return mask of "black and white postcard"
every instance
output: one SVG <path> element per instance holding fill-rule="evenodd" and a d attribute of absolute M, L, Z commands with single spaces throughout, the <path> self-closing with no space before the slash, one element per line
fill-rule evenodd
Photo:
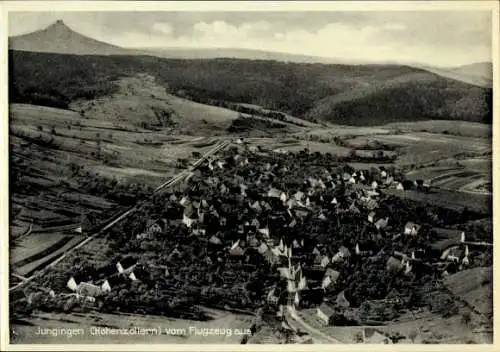
<path fill-rule="evenodd" d="M 3 63 L 3 188 L 2 350 L 108 350 L 176 350 L 196 346 L 195 350 L 258 350 L 257 344 L 284 345 L 300 350 L 302 344 L 403 344 L 493 344 L 493 206 L 494 106 L 498 101 L 498 5 L 497 1 L 369 2 L 194 2 L 7 1 L 2 4 L 5 52 Z"/>

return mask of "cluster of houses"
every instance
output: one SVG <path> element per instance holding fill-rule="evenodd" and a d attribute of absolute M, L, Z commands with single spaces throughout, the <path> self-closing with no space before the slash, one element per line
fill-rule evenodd
<path fill-rule="evenodd" d="M 285 269 L 278 266 L 290 260 L 293 250 L 304 248 L 304 239 L 295 238 L 287 244 L 284 240 L 276 237 L 270 227 L 275 221 L 286 228 L 291 228 L 298 221 L 311 214 L 315 214 L 319 220 L 325 220 L 328 211 L 358 213 L 368 211 L 367 221 L 378 230 L 385 230 L 390 222 L 390 216 L 377 211 L 379 199 L 384 188 L 407 189 L 413 187 L 429 188 L 430 184 L 423 181 L 396 181 L 384 167 L 379 168 L 376 177 L 367 171 L 360 170 L 350 173 L 346 172 L 334 174 L 326 168 L 316 177 L 308 177 L 303 183 L 292 187 L 276 180 L 291 172 L 292 164 L 268 161 L 257 164 L 248 151 L 224 158 L 214 158 L 206 165 L 201 182 L 221 196 L 232 197 L 246 216 L 234 224 L 240 238 L 234 241 L 227 248 L 230 258 L 245 257 L 246 253 L 257 252 L 270 264 L 279 267 L 280 274 L 297 277 L 298 282 L 289 281 L 289 288 L 294 287 L 292 302 L 300 302 L 300 293 L 306 286 L 307 277 L 303 276 L 300 267 L 292 266 Z M 183 196 L 179 203 L 184 207 L 183 222 L 194 234 L 203 235 L 209 232 L 209 243 L 222 245 L 223 241 L 213 229 L 209 230 L 207 217 L 212 217 L 211 225 L 220 226 L 227 225 L 227 219 L 219 214 L 217 207 L 207 201 L 200 192 L 193 196 Z M 357 243 L 355 248 L 348 249 L 342 246 L 332 257 L 319 253 L 318 247 L 311 250 L 314 256 L 318 250 L 317 264 L 326 270 L 328 265 L 349 256 L 351 251 L 363 256 L 364 252 Z M 412 271 L 412 262 L 419 260 L 415 253 L 411 253 L 391 256 L 386 263 L 389 271 L 401 270 L 406 275 Z M 448 261 L 460 260 L 463 266 L 468 265 L 468 254 L 459 254 L 455 248 L 448 248 L 441 259 Z M 397 236 L 418 236 L 422 226 L 409 221 Z M 342 200 L 334 196 L 334 190 L 339 187 L 345 188 Z M 244 178 L 233 169 L 251 169 Z M 268 296 L 270 301 L 277 300 L 272 289 Z M 336 276 L 325 275 L 327 282 Z M 233 177 L 227 177 L 230 173 Z"/>
<path fill-rule="evenodd" d="M 128 256 L 115 263 L 111 263 L 91 272 L 84 272 L 71 276 L 68 280 L 66 286 L 73 293 L 69 294 L 79 299 L 88 301 L 94 303 L 96 299 L 105 294 L 112 291 L 116 287 L 120 286 L 128 281 L 135 281 L 139 280 L 142 268 L 138 266 L 138 262 L 136 258 Z"/>
<path fill-rule="evenodd" d="M 374 254 L 356 242 L 352 247 L 341 245 L 333 251 L 309 240 L 308 233 L 301 236 L 293 229 L 307 218 L 325 222 L 332 213 L 366 214 L 365 221 L 383 236 L 388 236 L 391 220 L 390 214 L 379 209 L 379 204 L 385 188 L 394 188 L 402 191 L 415 186 L 429 188 L 429 183 L 398 181 L 383 167 L 377 169 L 376 174 L 367 170 L 344 172 L 333 168 L 312 166 L 307 170 L 302 170 L 305 166 L 284 154 L 277 158 L 257 156 L 241 141 L 238 150 L 224 157 L 211 158 L 192 175 L 187 191 L 172 193 L 167 200 L 180 210 L 174 218 L 148 221 L 143 232 L 133 235 L 138 241 L 148 241 L 158 237 L 174 224 L 184 226 L 191 236 L 204 239 L 215 255 L 204 259 L 210 264 L 227 260 L 258 265 L 265 263 L 280 279 L 268 288 L 263 299 L 270 307 L 275 307 L 277 316 L 284 318 L 288 313 L 305 306 L 317 306 L 317 319 L 329 326 L 343 310 L 351 306 L 339 283 L 342 273 L 340 264 L 348 262 L 354 257 L 368 257 Z M 75 297 L 92 302 L 125 282 L 141 280 L 143 267 L 132 257 L 126 257 L 91 273 L 81 273 L 70 277 L 66 285 Z M 410 275 L 416 263 L 421 262 L 424 254 L 417 248 L 409 252 L 395 251 L 388 256 L 386 270 L 396 275 Z M 471 257 L 464 232 L 461 237 L 442 250 L 439 261 L 464 268 L 470 265 Z M 420 236 L 422 225 L 408 221 L 403 228 L 391 228 L 397 234 L 392 238 Z M 337 292 L 334 302 L 324 299 L 327 291 Z M 166 258 L 181 254 L 176 246 Z M 161 267 L 168 277 L 170 263 Z M 447 275 L 447 266 L 443 266 L 443 274 Z"/>
<path fill-rule="evenodd" d="M 244 260 L 255 254 L 278 271 L 280 278 L 287 281 L 285 290 L 276 285 L 268 289 L 267 302 L 277 307 L 277 315 L 283 316 L 285 307 L 298 307 L 311 291 L 323 292 L 336 283 L 340 273 L 333 268 L 336 262 L 348 260 L 352 253 L 359 256 L 370 254 L 357 243 L 353 248 L 339 247 L 337 252 L 330 255 L 317 245 L 306 254 L 314 256 L 313 267 L 306 267 L 298 258 L 303 258 L 305 247 L 304 238 L 280 238 L 275 235 L 277 226 L 291 229 L 298 221 L 312 214 L 319 220 L 325 220 L 329 212 L 350 212 L 355 213 L 368 212 L 366 220 L 381 232 L 390 225 L 390 215 L 378 212 L 378 205 L 383 188 L 392 188 L 403 190 L 416 186 L 426 188 L 430 187 L 428 183 L 413 181 L 396 181 L 384 167 L 379 168 L 376 177 L 368 171 L 333 173 L 326 168 L 314 177 L 309 177 L 293 186 L 278 180 L 292 170 L 293 164 L 268 161 L 259 163 L 247 150 L 225 158 L 212 158 L 202 169 L 199 182 L 204 186 L 196 188 L 198 192 L 171 197 L 183 207 L 182 221 L 192 234 L 207 237 L 209 243 L 225 247 L 229 258 Z M 410 253 L 395 252 L 387 261 L 387 270 L 407 275 L 412 272 L 414 262 L 419 261 L 422 253 L 417 250 Z M 237 219 L 227 219 L 222 208 L 203 197 L 207 188 L 221 197 L 232 198 L 236 206 L 240 207 L 242 216 Z M 468 254 L 462 255 L 449 247 L 441 259 L 445 261 L 460 261 L 463 266 L 468 265 Z M 409 221 L 397 236 L 418 236 L 422 226 Z M 228 225 L 228 221 L 239 237 L 227 245 L 224 236 L 220 236 L 220 228 Z M 322 309 L 330 304 L 323 301 L 318 309 L 318 316 L 326 323 L 331 322 L 331 316 Z M 338 307 L 347 307 L 349 303 L 342 291 L 334 304 Z M 304 271 L 321 271 L 320 278 L 311 279 Z M 340 199 L 334 195 L 335 188 L 343 187 L 344 193 Z M 235 169 L 246 169 L 246 173 L 238 173 Z M 303 254 L 294 257 L 294 251 Z"/>

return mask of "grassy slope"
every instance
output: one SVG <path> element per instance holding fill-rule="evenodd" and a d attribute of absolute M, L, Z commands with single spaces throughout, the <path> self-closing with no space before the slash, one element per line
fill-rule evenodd
<path fill-rule="evenodd" d="M 130 121 L 105 120 L 101 115 L 82 117 L 77 112 L 46 107 L 21 104 L 10 104 L 10 135 L 11 175 L 19 180 L 19 186 L 12 185 L 11 198 L 12 205 L 24 210 L 10 220 L 16 228 L 26 228 L 32 220 L 34 230 L 41 231 L 48 227 L 80 222 L 83 215 L 100 219 L 114 213 L 119 204 L 113 199 L 107 199 L 102 192 L 91 194 L 81 182 L 95 180 L 94 176 L 85 176 L 88 172 L 106 180 L 116 179 L 118 185 L 140 184 L 155 187 L 179 171 L 176 164 L 178 158 L 191 158 L 191 151 L 203 153 L 211 148 L 209 138 L 196 138 L 183 135 L 169 136 L 163 132 L 159 133 L 137 128 Z M 73 168 L 80 165 L 84 167 L 79 176 L 75 176 Z M 159 142 L 159 146 L 143 143 L 144 138 Z M 101 141 L 101 160 L 97 155 L 99 137 Z M 44 144 L 40 140 L 47 141 L 54 138 L 54 145 Z M 24 231 L 18 230 L 19 235 Z"/>
<path fill-rule="evenodd" d="M 433 74 L 426 71 L 405 66 L 387 65 L 365 65 L 359 66 L 285 63 L 280 62 L 227 59 L 201 60 L 164 59 L 152 57 L 130 56 L 105 57 L 64 55 L 23 52 L 11 52 L 12 86 L 12 100 L 19 101 L 34 99 L 33 86 L 44 95 L 53 96 L 62 95 L 57 99 L 69 102 L 82 96 L 91 97 L 108 94 L 118 88 L 111 82 L 118 77 L 134 75 L 139 72 L 148 72 L 170 91 L 176 93 L 182 91 L 187 96 L 254 104 L 289 113 L 295 116 L 347 124 L 365 124 L 378 125 L 398 120 L 415 121 L 432 118 L 477 121 L 488 121 L 490 117 L 491 90 L 477 87 Z"/>

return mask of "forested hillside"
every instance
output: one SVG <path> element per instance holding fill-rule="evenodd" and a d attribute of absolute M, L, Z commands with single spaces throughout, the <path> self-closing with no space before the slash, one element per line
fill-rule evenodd
<path fill-rule="evenodd" d="M 415 121 L 427 119 L 451 119 L 491 123 L 491 89 L 478 87 L 436 75 L 426 71 L 406 66 L 388 65 L 336 65 L 285 63 L 275 61 L 228 59 L 165 59 L 149 56 L 89 56 L 11 51 L 9 56 L 10 78 L 10 101 L 67 108 L 70 102 L 81 98 L 88 99 L 113 93 L 116 88 L 113 82 L 117 78 L 145 72 L 150 74 L 171 93 L 195 100 L 206 99 L 259 105 L 310 120 L 356 125 L 377 125 L 395 121 Z"/>

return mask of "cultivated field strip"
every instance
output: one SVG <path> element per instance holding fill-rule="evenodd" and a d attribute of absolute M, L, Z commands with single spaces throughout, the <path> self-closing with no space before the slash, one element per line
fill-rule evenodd
<path fill-rule="evenodd" d="M 37 272 L 25 280 L 13 287 L 9 288 L 9 292 L 15 290 L 23 286 L 27 283 L 40 276 L 48 269 L 55 266 L 61 261 L 66 258 L 67 255 L 84 246 L 98 236 L 101 235 L 110 228 L 127 217 L 132 213 L 137 210 L 138 205 L 135 205 L 121 214 L 116 218 L 111 221 L 101 229 L 90 236 L 73 247 L 65 250 L 64 254 L 43 268 L 33 268 L 37 270 Z M 231 140 L 225 140 L 206 153 L 186 170 L 156 188 L 152 194 L 155 194 L 166 188 L 174 185 L 184 179 L 202 163 L 207 158 L 217 153 L 231 144 Z"/>

